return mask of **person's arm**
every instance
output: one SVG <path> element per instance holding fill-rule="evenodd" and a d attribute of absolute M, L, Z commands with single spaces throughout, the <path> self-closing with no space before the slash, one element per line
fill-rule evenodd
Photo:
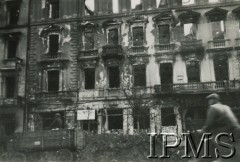
<path fill-rule="evenodd" d="M 213 127 L 214 129 L 215 122 L 214 124 L 215 119 L 217 116 L 217 112 L 215 107 L 210 107 L 207 113 L 207 118 L 205 124 L 203 128 L 203 132 L 206 132 L 212 130 Z"/>

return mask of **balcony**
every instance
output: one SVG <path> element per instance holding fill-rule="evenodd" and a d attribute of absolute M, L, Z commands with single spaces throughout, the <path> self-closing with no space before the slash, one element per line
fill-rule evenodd
<path fill-rule="evenodd" d="M 62 100 L 69 99 L 76 99 L 77 97 L 77 92 L 75 91 L 53 91 L 49 92 L 40 92 L 35 94 L 35 99 L 38 100 L 43 100 L 41 101 L 50 100 L 59 100 L 64 99 Z"/>
<path fill-rule="evenodd" d="M 39 61 L 43 63 L 44 62 L 54 62 L 57 61 L 55 62 L 59 61 L 61 62 L 62 61 L 68 61 L 68 59 L 62 52 L 59 52 L 55 53 L 49 53 L 42 55 L 41 61 Z"/>
<path fill-rule="evenodd" d="M 175 44 L 157 44 L 159 45 L 155 45 L 155 49 L 157 53 L 168 53 L 174 51 L 175 47 Z"/>
<path fill-rule="evenodd" d="M 130 55 L 140 55 L 147 54 L 147 47 L 141 46 L 133 46 L 131 47 L 130 48 Z"/>
<path fill-rule="evenodd" d="M 154 86 L 155 92 L 156 93 L 160 94 L 171 93 L 204 93 L 219 92 L 238 91 L 240 90 L 240 81 L 238 80 L 233 80 L 231 81 L 221 81 L 211 82 L 187 83 L 175 84 L 157 85 Z"/>
<path fill-rule="evenodd" d="M 98 53 L 98 49 L 94 49 L 90 50 L 84 50 L 80 51 L 78 58 L 80 60 L 90 59 L 97 58 L 99 57 Z"/>
<path fill-rule="evenodd" d="M 221 39 L 217 40 L 213 40 L 208 42 L 208 51 L 212 51 L 227 50 L 232 49 L 231 44 L 231 43 L 230 39 Z"/>
<path fill-rule="evenodd" d="M 15 98 L 6 98 L 0 97 L 0 107 L 15 107 L 22 104 L 22 98 L 21 97 Z"/>
<path fill-rule="evenodd" d="M 240 49 L 240 38 L 236 38 L 235 41 L 235 49 Z"/>
<path fill-rule="evenodd" d="M 121 45 L 105 45 L 107 46 L 103 46 L 103 52 L 102 56 L 104 60 L 109 59 L 121 59 L 123 58 L 123 54 L 122 47 Z"/>
<path fill-rule="evenodd" d="M 181 51 L 184 52 L 196 52 L 203 51 L 204 49 L 203 45 L 202 44 L 202 40 L 185 40 L 187 41 L 182 41 L 181 44 Z"/>

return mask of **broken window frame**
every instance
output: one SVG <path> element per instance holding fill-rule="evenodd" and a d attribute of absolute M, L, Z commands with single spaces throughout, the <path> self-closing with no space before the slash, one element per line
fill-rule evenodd
<path fill-rule="evenodd" d="M 48 36 L 48 53 L 51 54 L 57 54 L 59 52 L 60 46 L 60 34 L 56 33 L 50 33 Z M 56 43 L 55 41 L 54 45 L 55 43 L 59 45 L 56 47 L 56 49 L 53 47 L 51 47 L 51 37 L 53 36 L 58 36 L 58 42 Z"/>
<path fill-rule="evenodd" d="M 167 108 L 162 108 L 161 111 L 161 120 L 162 126 L 166 127 L 173 126 L 177 126 L 176 113 L 175 115 L 174 108 L 172 107 L 165 107 Z M 173 121 L 168 121 L 168 122 L 165 120 L 169 118 L 173 118 L 171 120 Z M 166 113 L 168 114 L 163 113 L 165 112 L 164 111 L 170 111 Z"/>
<path fill-rule="evenodd" d="M 225 20 L 222 20 L 218 21 L 213 21 L 211 22 L 212 32 L 212 39 L 215 40 L 224 40 L 226 36 L 226 22 Z M 220 29 L 219 33 L 220 32 L 219 36 L 216 35 L 217 31 L 218 33 L 217 29 L 215 32 L 216 27 L 217 26 L 213 25 L 217 23 L 220 23 L 218 24 L 220 28 Z M 222 30 L 221 28 L 223 28 L 223 32 Z"/>
<path fill-rule="evenodd" d="M 48 0 L 48 4 L 49 6 L 48 7 L 49 11 L 48 9 L 49 18 L 52 19 L 56 19 L 60 18 L 60 1 L 58 0 Z M 54 8 L 58 8 L 57 9 L 55 12 Z"/>
<path fill-rule="evenodd" d="M 109 66 L 107 70 L 108 72 L 108 87 L 110 88 L 114 88 L 112 89 L 116 88 L 120 88 L 121 86 L 120 67 L 118 66 Z M 116 71 L 114 71 L 111 73 L 110 69 L 114 69 L 112 68 L 118 69 L 118 76 L 116 76 L 114 75 L 116 75 Z M 115 76 L 115 77 L 111 77 L 110 75 L 111 75 Z M 111 78 L 112 79 L 114 78 L 114 80 L 112 82 Z M 115 79 L 119 79 L 116 81 L 114 81 Z M 119 78 L 116 78 L 117 77 Z"/>
<path fill-rule="evenodd" d="M 133 65 L 133 86 L 136 87 L 146 87 L 147 85 L 147 81 L 146 70 L 146 66 L 145 64 L 142 64 L 138 65 Z M 140 69 L 145 71 L 143 72 L 137 72 L 137 68 L 138 70 Z M 141 76 L 137 76 L 138 74 L 143 75 Z M 143 80 L 142 82 L 139 80 Z M 141 78 L 143 79 L 138 79 Z"/>
<path fill-rule="evenodd" d="M 137 2 L 135 1 L 137 0 L 129 0 L 132 1 L 130 3 L 131 7 L 130 5 L 131 9 L 131 11 L 142 11 L 144 8 L 143 4 L 143 0 L 139 0 L 139 4 L 136 4 L 133 9 L 133 3 Z M 139 7 L 141 8 L 136 8 Z M 138 5 L 139 5 L 139 6 L 138 7 Z"/>
<path fill-rule="evenodd" d="M 94 68 L 84 68 L 84 86 L 85 90 L 91 90 L 95 89 L 95 85 L 96 77 L 95 79 L 96 69 Z M 86 74 L 87 74 L 87 70 L 91 70 L 89 71 L 94 73 L 90 75 L 94 75 L 90 77 L 91 79 L 91 77 L 95 80 L 91 81 L 92 80 L 89 81 Z M 87 85 L 91 83 L 93 85 L 89 86 L 91 85 Z"/>
<path fill-rule="evenodd" d="M 135 25 L 131 27 L 131 32 L 132 30 L 131 34 L 132 32 L 132 46 L 135 47 L 143 47 L 145 43 L 145 37 L 144 26 L 143 25 L 139 26 L 140 25 Z M 137 40 L 133 37 L 135 37 L 134 32 L 135 29 L 140 29 L 141 27 L 142 31 L 141 29 L 142 33 L 142 39 L 143 40 L 139 41 L 139 43 L 134 40 Z M 139 37 L 141 37 L 140 35 Z"/>
<path fill-rule="evenodd" d="M 19 0 L 17 1 L 6 1 L 7 13 L 8 14 L 7 19 L 8 25 L 17 25 L 19 20 L 20 10 L 21 1 Z M 15 14 L 15 17 L 11 15 L 14 14 Z"/>
<path fill-rule="evenodd" d="M 196 60 L 190 60 L 192 61 L 187 61 L 186 64 L 187 73 L 188 83 L 197 83 L 201 82 L 201 73 L 200 62 Z M 192 72 L 188 70 L 193 70 L 193 72 L 191 73 L 189 72 Z"/>
<path fill-rule="evenodd" d="M 95 9 L 96 11 L 95 6 L 95 0 L 85 0 L 84 5 L 84 15 L 87 16 L 91 16 L 95 15 Z M 86 3 L 88 1 L 94 1 L 92 2 L 93 8 L 93 9 L 92 11 Z"/>
<path fill-rule="evenodd" d="M 89 28 L 84 28 L 83 35 L 82 36 L 83 46 L 83 50 L 88 51 L 96 49 L 95 48 L 95 33 L 93 29 L 93 27 Z M 87 39 L 86 34 L 86 33 L 90 33 L 91 35 L 92 40 L 93 38 L 91 46 L 92 47 L 86 48 L 87 46 L 85 45 L 89 42 L 84 41 Z"/>
<path fill-rule="evenodd" d="M 40 78 L 39 77 L 40 84 L 39 82 L 40 88 L 40 90 L 45 92 L 49 92 L 48 89 L 48 71 L 58 70 L 59 72 L 59 90 L 55 92 L 62 91 L 64 88 L 64 71 L 63 69 L 55 68 L 50 68 L 48 69 L 42 69 L 40 72 L 41 75 L 39 76 Z"/>

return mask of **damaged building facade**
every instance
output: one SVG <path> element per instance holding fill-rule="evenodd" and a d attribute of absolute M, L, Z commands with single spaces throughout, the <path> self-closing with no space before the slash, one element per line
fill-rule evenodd
<path fill-rule="evenodd" d="M 32 0 L 31 6 L 30 39 L 28 58 L 27 83 L 27 107 L 29 114 L 29 124 L 32 130 L 47 129 L 49 125 L 49 119 L 53 119 L 55 113 L 60 113 L 63 123 L 63 127 L 71 129 L 77 126 L 84 130 L 100 133 L 116 132 L 126 134 L 132 134 L 137 133 L 137 128 L 146 132 L 165 132 L 180 133 L 188 129 L 201 127 L 206 117 L 206 106 L 205 96 L 215 91 L 220 94 L 224 103 L 229 104 L 237 115 L 239 110 L 240 70 L 239 66 L 240 28 L 240 0 L 234 0 L 129 0 Z M 77 120 L 77 110 L 95 110 L 95 120 Z M 135 113 L 142 107 L 141 113 Z"/>
<path fill-rule="evenodd" d="M 27 49 L 28 37 L 28 0 L 2 0 L 0 3 L 0 67 L 0 124 L 5 130 L 6 135 L 9 136 L 16 132 L 22 132 L 24 128 L 24 115 L 25 103 L 24 105 L 25 97 L 25 84 L 26 62 Z"/>

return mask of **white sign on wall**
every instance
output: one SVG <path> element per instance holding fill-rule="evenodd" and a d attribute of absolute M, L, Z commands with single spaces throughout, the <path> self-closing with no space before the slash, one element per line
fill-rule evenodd
<path fill-rule="evenodd" d="M 77 120 L 94 120 L 95 118 L 95 110 L 77 110 Z"/>

